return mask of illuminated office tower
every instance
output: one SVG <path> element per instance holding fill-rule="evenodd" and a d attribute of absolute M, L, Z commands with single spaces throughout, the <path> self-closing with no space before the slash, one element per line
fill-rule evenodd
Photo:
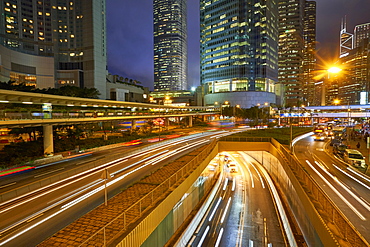
<path fill-rule="evenodd" d="M 304 20 L 303 24 L 304 40 L 303 65 L 303 84 L 304 82 L 303 89 L 303 104 L 307 106 L 308 105 L 313 105 L 315 101 L 314 86 L 315 88 L 314 71 L 316 68 L 316 1 L 306 1 L 304 12 Z"/>
<path fill-rule="evenodd" d="M 366 23 L 364 24 L 356 25 L 354 29 L 354 48 L 356 48 L 360 46 L 363 41 L 370 38 L 370 23 Z"/>
<path fill-rule="evenodd" d="M 282 96 L 284 99 L 284 106 L 299 106 L 306 102 L 304 91 L 305 84 L 304 75 L 304 70 L 303 66 L 305 47 L 305 16 L 306 0 L 279 0 L 279 85 L 283 87 Z"/>
<path fill-rule="evenodd" d="M 370 89 L 370 65 L 369 61 L 370 45 L 370 23 L 366 23 L 364 24 L 356 25 L 354 29 L 353 40 L 353 48 L 346 50 L 345 56 L 341 56 L 338 62 L 345 72 L 339 73 L 338 90 L 336 97 L 341 100 L 342 104 L 370 104 L 370 99 L 369 95 Z"/>
<path fill-rule="evenodd" d="M 154 18 L 154 91 L 166 91 L 187 90 L 187 25 L 187 9 L 186 0 L 153 0 Z"/>
<path fill-rule="evenodd" d="M 10 80 L 29 85 L 34 85 L 39 88 L 51 88 L 67 85 L 99 89 L 102 98 L 106 98 L 106 82 L 107 68 L 106 45 L 106 29 L 105 0 L 45 0 L 41 1 L 33 0 L 9 0 L 0 2 L 3 15 L 0 19 L 0 81 L 6 81 Z"/>
<path fill-rule="evenodd" d="M 347 32 L 347 29 L 346 18 L 343 23 L 343 20 L 341 24 L 340 37 L 340 58 L 347 56 L 354 46 L 353 41 L 353 34 Z"/>
<path fill-rule="evenodd" d="M 204 87 L 205 95 L 204 100 L 206 105 L 228 104 L 232 106 L 238 105 L 243 108 L 248 108 L 254 106 L 276 103 L 275 86 L 277 81 L 278 61 L 278 17 L 277 0 L 255 0 L 251 1 L 239 0 L 235 1 L 223 0 L 216 1 L 200 0 L 201 34 L 201 82 Z"/>

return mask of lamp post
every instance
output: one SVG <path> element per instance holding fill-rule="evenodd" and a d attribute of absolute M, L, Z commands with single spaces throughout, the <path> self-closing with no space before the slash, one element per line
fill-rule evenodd
<path fill-rule="evenodd" d="M 332 67 L 328 69 L 327 70 L 327 80 L 331 79 L 330 78 L 330 74 L 337 74 L 343 70 L 337 67 Z M 321 106 L 325 106 L 326 104 L 325 100 L 326 92 L 326 84 L 328 83 L 323 83 L 322 86 L 321 102 Z"/>
<path fill-rule="evenodd" d="M 257 111 L 256 115 L 257 121 L 257 125 L 259 125 L 259 115 L 258 117 L 260 103 L 257 103 Z"/>
<path fill-rule="evenodd" d="M 233 108 L 233 112 L 234 122 L 236 122 L 236 108 L 240 108 L 240 105 L 235 105 Z"/>
<path fill-rule="evenodd" d="M 229 101 L 225 101 L 222 105 L 221 103 L 221 114 L 222 116 L 223 107 L 225 106 L 229 106 Z"/>
<path fill-rule="evenodd" d="M 303 108 L 306 106 L 302 104 L 301 106 L 298 110 L 298 126 L 300 126 L 300 115 L 301 113 L 300 108 L 302 110 L 302 118 L 304 123 L 303 110 Z"/>
<path fill-rule="evenodd" d="M 267 126 L 269 124 L 270 110 L 268 107 L 267 120 Z M 264 103 L 265 108 L 269 106 L 269 103 L 267 102 Z"/>

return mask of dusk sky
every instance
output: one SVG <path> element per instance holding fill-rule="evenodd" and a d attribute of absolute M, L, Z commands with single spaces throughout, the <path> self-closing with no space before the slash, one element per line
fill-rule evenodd
<path fill-rule="evenodd" d="M 108 69 L 109 73 L 118 75 L 141 81 L 143 86 L 149 87 L 153 91 L 154 76 L 153 59 L 153 8 L 152 0 L 107 0 L 107 22 L 108 62 Z M 347 31 L 352 33 L 355 25 L 362 24 L 370 22 L 370 4 L 369 0 L 316 0 L 317 4 L 317 42 L 318 56 L 328 62 L 335 61 L 338 56 L 339 50 L 339 37 L 341 21 L 346 15 L 347 23 Z M 199 30 L 199 0 L 188 0 L 188 77 L 189 87 L 199 85 L 199 43 L 200 39 Z"/>

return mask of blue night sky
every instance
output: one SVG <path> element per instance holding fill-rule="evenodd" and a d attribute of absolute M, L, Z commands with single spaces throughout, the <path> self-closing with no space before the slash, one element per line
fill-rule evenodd
<path fill-rule="evenodd" d="M 107 0 L 106 4 L 107 8 L 108 69 L 109 73 L 142 81 L 142 85 L 148 87 L 153 91 L 153 27 L 152 0 Z M 347 20 L 347 31 L 352 33 L 355 25 L 366 23 L 370 22 L 370 7 L 369 0 L 316 0 L 317 4 L 317 36 L 319 61 L 321 57 L 325 61 L 334 61 L 339 51 L 339 36 L 341 20 L 346 16 Z M 189 86 L 199 86 L 199 80 L 199 0 L 188 0 L 188 76 Z"/>

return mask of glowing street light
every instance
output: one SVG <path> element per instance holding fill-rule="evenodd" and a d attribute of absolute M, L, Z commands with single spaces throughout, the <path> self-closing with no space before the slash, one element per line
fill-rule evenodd
<path fill-rule="evenodd" d="M 342 71 L 343 70 L 337 67 L 332 67 L 327 70 L 329 73 L 334 73 L 334 74 L 338 73 Z"/>
<path fill-rule="evenodd" d="M 332 67 L 328 69 L 327 70 L 327 79 L 330 79 L 330 74 L 337 74 L 341 72 L 342 70 L 341 68 L 337 67 Z M 326 90 L 325 86 L 326 87 L 325 83 L 323 83 L 322 87 L 321 104 L 323 106 L 325 106 L 325 100 Z"/>

